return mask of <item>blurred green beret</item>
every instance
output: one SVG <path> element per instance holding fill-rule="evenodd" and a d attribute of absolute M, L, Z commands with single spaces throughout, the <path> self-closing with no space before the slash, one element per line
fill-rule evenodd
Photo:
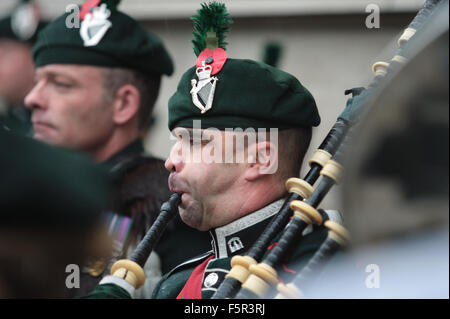
<path fill-rule="evenodd" d="M 2 151 L 0 158 L 0 211 L 1 227 L 6 228 L 29 228 L 38 230 L 49 229 L 78 229 L 94 225 L 98 222 L 101 212 L 108 208 L 112 189 L 107 172 L 83 156 L 68 150 L 58 148 L 24 137 L 11 133 L 0 128 L 0 147 Z"/>
<path fill-rule="evenodd" d="M 15 8 L 10 15 L 0 19 L 0 39 L 4 38 L 26 43 L 33 43 L 36 41 L 38 32 L 46 26 L 46 22 L 40 19 L 37 5 L 31 1 L 22 0 Z"/>
<path fill-rule="evenodd" d="M 193 120 L 201 120 L 202 128 L 214 127 L 219 129 L 232 128 L 276 128 L 283 129 L 304 126 L 317 126 L 320 122 L 320 117 L 313 96 L 295 77 L 281 70 L 257 61 L 242 59 L 227 59 L 221 71 L 215 75 L 218 79 L 211 109 L 202 114 L 200 109 L 193 104 L 191 93 L 191 79 L 197 79 L 196 67 L 190 68 L 182 77 L 175 93 L 169 100 L 169 130 L 177 126 L 186 127 L 193 127 Z"/>
<path fill-rule="evenodd" d="M 201 120 L 201 128 L 215 128 L 223 130 L 227 128 L 240 128 L 244 129 L 273 128 L 284 129 L 298 127 L 308 127 L 320 125 L 320 117 L 313 96 L 293 75 L 264 63 L 246 59 L 236 59 L 228 58 L 226 51 L 225 33 L 230 29 L 228 25 L 232 22 L 223 3 L 211 2 L 202 4 L 197 16 L 191 17 L 194 24 L 194 51 L 197 56 L 195 66 L 186 71 L 182 77 L 174 94 L 170 99 L 168 104 L 169 114 L 169 121 L 168 125 L 170 130 L 178 126 L 193 128 L 193 120 Z"/>
<path fill-rule="evenodd" d="M 40 67 L 50 64 L 75 64 L 105 67 L 114 67 L 127 68 L 139 71 L 145 74 L 171 75 L 173 71 L 173 63 L 162 41 L 155 35 L 147 31 L 135 20 L 129 16 L 117 10 L 116 6 L 111 6 L 108 1 L 91 1 L 86 2 L 80 9 L 80 14 L 74 17 L 74 12 L 67 12 L 53 21 L 39 33 L 37 41 L 33 49 L 33 55 L 36 67 Z M 79 17 L 81 18 L 78 27 L 74 21 Z"/>

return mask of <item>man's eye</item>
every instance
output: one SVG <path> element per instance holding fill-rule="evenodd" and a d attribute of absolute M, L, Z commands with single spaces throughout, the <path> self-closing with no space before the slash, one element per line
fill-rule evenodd
<path fill-rule="evenodd" d="M 52 83 L 55 87 L 60 88 L 69 88 L 73 87 L 73 83 L 70 81 L 63 78 L 55 77 L 51 78 L 50 77 L 49 82 Z"/>
<path fill-rule="evenodd" d="M 72 87 L 72 85 L 68 83 L 59 81 L 54 81 L 55 86 L 62 88 L 68 88 Z"/>

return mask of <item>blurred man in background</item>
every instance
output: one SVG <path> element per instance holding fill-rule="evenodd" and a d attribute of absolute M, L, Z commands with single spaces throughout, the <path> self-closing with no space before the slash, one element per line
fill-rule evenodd
<path fill-rule="evenodd" d="M 22 134 L 29 134 L 31 129 L 30 112 L 23 106 L 23 101 L 26 95 L 33 86 L 34 68 L 31 51 L 32 45 L 36 40 L 38 31 L 44 27 L 45 23 L 40 18 L 39 8 L 34 2 L 26 1 L 22 1 L 9 16 L 3 17 L 0 21 L 0 125 L 9 130 Z"/>
<path fill-rule="evenodd" d="M 116 247 L 115 257 L 121 257 L 132 251 L 158 215 L 161 204 L 169 198 L 168 177 L 162 160 L 144 154 L 142 135 L 150 123 L 152 111 L 159 92 L 162 75 L 172 75 L 173 63 L 161 40 L 155 35 L 148 32 L 135 20 L 117 9 L 118 2 L 104 1 L 87 1 L 75 17 L 80 19 L 80 28 L 70 27 L 67 23 L 72 13 L 67 13 L 59 17 L 40 33 L 38 40 L 33 49 L 33 56 L 36 66 L 35 85 L 24 101 L 31 111 L 35 139 L 55 145 L 63 146 L 86 153 L 109 169 L 117 188 L 114 206 L 114 213 L 107 221 L 111 230 L 118 229 L 124 230 L 114 235 Z M 149 259 L 146 268 L 150 279 L 141 291 L 143 296 L 149 296 L 155 281 L 179 261 L 195 254 L 198 247 L 194 245 L 183 245 L 177 236 L 188 235 L 194 243 L 201 233 L 192 231 L 179 221 L 169 227 L 173 232 L 161 240 L 160 250 Z M 109 270 L 110 263 L 96 260 L 86 270 L 88 280 L 79 291 L 80 295 L 91 289 Z"/>

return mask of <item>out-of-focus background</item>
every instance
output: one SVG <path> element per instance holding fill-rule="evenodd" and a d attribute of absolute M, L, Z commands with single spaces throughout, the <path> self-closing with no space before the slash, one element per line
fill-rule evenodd
<path fill-rule="evenodd" d="M 345 90 L 355 87 L 367 86 L 373 76 L 370 68 L 375 61 L 391 59 L 399 35 L 423 4 L 425 0 L 223 0 L 235 22 L 227 36 L 229 57 L 239 58 L 262 59 L 265 45 L 273 40 L 282 46 L 278 67 L 296 76 L 311 92 L 315 98 L 322 118 L 322 123 L 314 132 L 310 153 L 306 157 L 306 161 L 323 139 L 344 107 L 348 96 L 343 95 Z M 121 10 L 141 21 L 150 30 L 162 38 L 175 62 L 175 73 L 169 78 L 165 77 L 162 83 L 161 92 L 154 111 L 155 122 L 146 141 L 147 150 L 158 157 L 166 158 L 173 142 L 167 127 L 167 101 L 176 89 L 177 82 L 185 71 L 194 64 L 196 58 L 191 45 L 193 27 L 189 17 L 195 15 L 202 1 L 196 0 L 122 0 L 120 6 Z M 82 4 L 83 0 L 39 0 L 43 16 L 49 20 L 63 13 L 69 4 Z M 325 208 L 341 208 L 338 197 L 339 185 L 327 196 L 322 205 Z M 379 28 L 367 28 L 366 19 L 373 11 L 368 10 L 374 5 L 378 6 L 380 15 Z M 11 0 L 1 0 L 0 5 L 0 16 L 7 14 L 16 2 Z"/>

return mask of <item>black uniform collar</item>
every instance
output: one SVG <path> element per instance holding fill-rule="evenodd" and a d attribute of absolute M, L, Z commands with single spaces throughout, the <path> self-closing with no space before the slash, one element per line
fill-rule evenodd
<path fill-rule="evenodd" d="M 143 153 L 145 149 L 144 150 L 143 142 L 141 138 L 139 138 L 134 141 L 118 152 L 105 161 L 104 164 L 111 169 L 114 170 L 114 166 L 121 163 L 123 160 L 133 155 L 137 155 Z"/>
<path fill-rule="evenodd" d="M 226 225 L 210 230 L 212 241 L 213 251 L 216 258 L 223 258 L 230 257 L 236 254 L 240 254 L 249 249 L 261 234 L 271 219 L 280 209 L 285 199 L 280 199 L 264 207 L 259 210 L 245 216 Z"/>

